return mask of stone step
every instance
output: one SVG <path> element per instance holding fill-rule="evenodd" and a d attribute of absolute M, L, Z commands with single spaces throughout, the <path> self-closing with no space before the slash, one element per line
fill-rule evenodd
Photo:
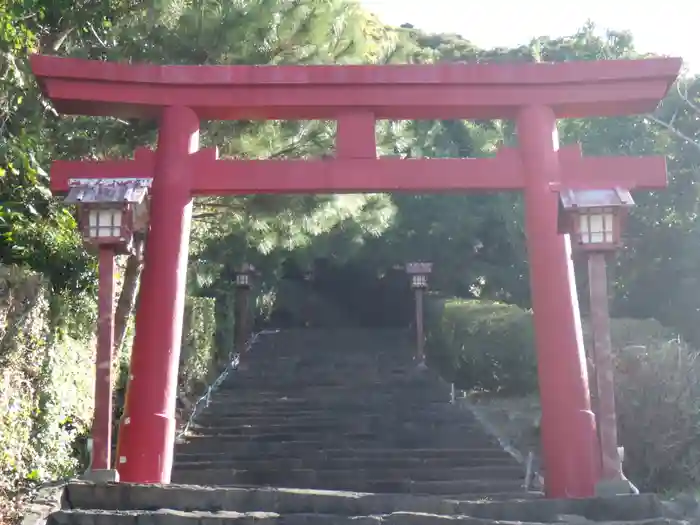
<path fill-rule="evenodd" d="M 474 501 L 485 502 L 502 502 L 513 501 L 534 500 L 538 500 L 544 497 L 544 493 L 532 491 L 525 492 L 521 486 L 517 492 L 494 492 L 487 494 L 457 493 L 459 494 L 440 494 L 439 497 L 449 500 L 463 501 L 470 502 Z"/>
<path fill-rule="evenodd" d="M 388 438 L 401 440 L 405 438 L 442 441 L 448 438 L 454 438 L 462 441 L 481 440 L 494 441 L 482 429 L 471 426 L 443 427 L 437 429 L 432 426 L 421 427 L 414 425 L 396 425 L 392 427 L 358 428 L 350 422 L 343 427 L 339 424 L 332 427 L 323 427 L 319 428 L 309 427 L 292 429 L 228 426 L 220 426 L 213 424 L 209 426 L 200 426 L 192 428 L 188 434 L 188 439 L 200 438 L 215 438 L 219 437 L 230 440 L 268 442 L 289 441 L 311 441 L 315 440 L 330 441 L 336 439 L 384 440 Z"/>
<path fill-rule="evenodd" d="M 303 450 L 292 458 L 306 459 L 371 460 L 393 460 L 402 459 L 420 461 L 438 459 L 459 461 L 461 459 L 471 460 L 478 459 L 489 460 L 494 459 L 513 458 L 509 454 L 500 448 L 414 448 L 410 449 L 394 448 L 336 448 Z M 218 451 L 209 450 L 205 452 L 195 453 L 189 452 L 179 446 L 176 452 L 176 457 L 181 458 L 197 456 L 214 458 L 225 457 L 232 459 L 251 459 L 250 456 L 232 450 Z M 291 459 L 285 450 L 276 453 L 272 452 L 268 453 L 266 459 Z M 256 457 L 252 459 L 260 459 Z"/>
<path fill-rule="evenodd" d="M 235 395 L 242 392 L 265 391 L 285 392 L 294 393 L 299 391 L 303 388 L 312 386 L 329 390 L 324 395 L 335 395 L 329 386 L 324 385 L 324 377 L 312 378 L 302 372 L 296 374 L 288 378 L 283 374 L 271 375 L 267 377 L 245 377 L 240 370 L 230 374 L 227 380 L 221 384 L 218 391 L 223 394 Z M 403 392 L 407 395 L 417 392 L 430 393 L 449 393 L 451 385 L 433 380 L 429 381 L 418 381 L 412 377 L 399 377 L 393 378 L 386 373 L 378 373 L 364 376 L 362 380 L 349 378 L 343 383 L 343 388 L 355 389 L 358 394 L 366 391 Z M 322 374 L 328 377 L 347 375 L 354 377 L 366 372 L 354 370 L 355 371 L 330 371 Z M 375 381 L 385 380 L 381 390 L 376 390 Z M 371 384 L 364 380 L 372 379 Z M 334 389 L 341 389 L 337 385 Z"/>
<path fill-rule="evenodd" d="M 376 383 L 383 380 L 384 388 L 401 389 L 408 389 L 407 384 L 411 384 L 417 389 L 429 391 L 449 391 L 449 384 L 416 378 L 414 372 L 368 371 L 360 369 L 340 370 L 322 370 L 317 372 L 299 371 L 287 373 L 279 372 L 275 373 L 271 371 L 265 374 L 239 369 L 229 375 L 226 381 L 221 384 L 220 390 L 224 392 L 230 392 L 253 388 L 264 390 L 292 391 L 296 389 L 310 386 L 329 387 L 326 383 L 328 377 L 336 377 L 349 376 L 342 386 L 353 386 L 359 390 L 376 388 Z M 249 364 L 250 370 L 257 365 Z"/>
<path fill-rule="evenodd" d="M 227 399 L 214 395 L 210 400 L 208 409 L 219 412 L 226 412 L 229 408 L 234 409 L 240 407 L 263 410 L 270 409 L 292 409 L 296 410 L 337 408 L 342 410 L 348 407 L 352 408 L 359 407 L 376 412 L 380 411 L 391 413 L 398 405 L 402 406 L 405 412 L 411 409 L 418 408 L 426 409 L 432 406 L 449 404 L 449 398 L 445 396 L 428 398 L 418 397 L 409 397 L 403 398 L 399 395 L 385 396 L 368 396 L 322 397 L 294 398 L 283 396 L 273 398 Z"/>
<path fill-rule="evenodd" d="M 328 367 L 300 369 L 276 369 L 264 368 L 267 364 L 242 361 L 237 370 L 231 373 L 223 384 L 225 386 L 254 381 L 264 383 L 266 387 L 287 387 L 317 385 L 337 386 L 341 384 L 375 385 L 380 382 L 384 384 L 405 384 L 409 382 L 429 388 L 436 388 L 447 383 L 440 381 L 434 382 L 437 378 L 423 373 L 412 366 L 392 367 L 368 367 L 366 362 L 352 367 Z M 341 383 L 338 378 L 347 378 Z"/>
<path fill-rule="evenodd" d="M 167 509 L 190 512 L 233 511 L 242 512 L 274 512 L 280 514 L 331 514 L 335 516 L 361 516 L 390 514 L 398 511 L 452 516 L 461 515 L 490 520 L 551 523 L 566 521 L 562 516 L 576 516 L 593 521 L 622 522 L 656 520 L 663 515 L 661 503 L 655 495 L 646 495 L 568 500 L 537 500 L 524 493 L 522 499 L 505 501 L 448 500 L 438 497 L 391 494 L 361 494 L 350 492 L 289 489 L 243 488 L 230 488 L 172 485 L 161 486 L 155 485 L 117 484 L 97 485 L 81 482 L 67 484 L 64 500 L 74 509 L 95 509 L 127 511 Z M 99 523 L 115 523 L 111 521 L 99 521 Z"/>
<path fill-rule="evenodd" d="M 384 435 L 397 433 L 420 434 L 429 439 L 437 434 L 444 434 L 459 435 L 465 440 L 472 436 L 484 437 L 485 431 L 473 424 L 467 424 L 461 423 L 453 426 L 443 423 L 422 425 L 412 422 L 363 423 L 351 420 L 347 421 L 342 420 L 321 424 L 310 424 L 302 425 L 290 423 L 259 425 L 239 423 L 235 425 L 225 422 L 211 421 L 207 424 L 193 424 L 190 428 L 189 435 L 214 435 L 219 434 L 249 436 L 252 440 L 255 436 L 282 435 L 309 436 L 314 435 Z"/>
<path fill-rule="evenodd" d="M 230 440 L 220 436 L 210 438 L 204 437 L 192 438 L 178 445 L 181 450 L 189 452 L 197 452 L 230 450 L 242 454 L 247 454 L 256 456 L 283 453 L 296 456 L 302 453 L 325 449 L 330 446 L 354 450 L 360 448 L 382 450 L 389 448 L 404 451 L 407 455 L 425 445 L 425 440 L 406 437 L 396 436 L 392 439 L 334 439 L 327 441 L 318 440 L 298 441 L 261 441 L 239 440 L 240 436 L 232 436 Z M 472 440 L 468 444 L 475 448 L 498 448 L 498 442 L 484 439 L 478 441 Z M 445 443 L 437 441 L 430 444 L 437 447 L 461 444 L 463 441 L 451 443 L 447 439 Z"/>
<path fill-rule="evenodd" d="M 333 414 L 336 417 L 362 416 L 367 414 L 380 415 L 397 418 L 410 418 L 419 422 L 423 417 L 430 418 L 434 414 L 439 414 L 448 410 L 454 412 L 453 406 L 446 403 L 437 403 L 421 405 L 394 405 L 387 407 L 375 407 L 365 404 L 347 404 L 341 405 L 312 405 L 302 406 L 296 405 L 258 406 L 249 404 L 211 405 L 207 408 L 207 413 L 211 415 L 246 416 L 263 415 L 272 415 L 284 417 L 301 417 Z"/>
<path fill-rule="evenodd" d="M 367 480 L 357 479 L 327 478 L 320 474 L 316 479 L 299 477 L 287 481 L 260 473 L 259 480 L 246 483 L 239 482 L 231 471 L 221 470 L 211 471 L 182 471 L 174 472 L 172 477 L 173 483 L 184 484 L 194 484 L 212 486 L 263 486 L 304 489 L 338 490 L 366 493 L 412 494 L 421 495 L 470 494 L 475 497 L 501 493 L 511 493 L 523 491 L 521 480 L 437 480 L 424 481 L 385 479 L 371 479 Z"/>
<path fill-rule="evenodd" d="M 375 347 L 364 351 L 356 348 L 346 352 L 339 351 L 330 353 L 320 352 L 318 348 L 300 347 L 294 348 L 292 352 L 275 352 L 271 350 L 265 350 L 244 354 L 242 358 L 249 362 L 258 361 L 267 365 L 267 369 L 286 369 L 296 366 L 329 366 L 358 364 L 359 363 L 388 366 L 397 368 L 415 366 L 412 356 L 399 350 L 390 352 L 384 351 Z"/>
<path fill-rule="evenodd" d="M 178 462 L 173 472 L 196 471 L 219 471 L 235 477 L 237 484 L 275 484 L 269 481 L 252 481 L 253 477 L 259 480 L 261 475 L 272 477 L 276 479 L 286 479 L 290 484 L 294 479 L 309 480 L 317 480 L 323 485 L 327 479 L 366 480 L 405 480 L 423 481 L 440 480 L 516 480 L 524 477 L 524 468 L 519 465 L 468 467 L 439 468 L 422 466 L 386 468 L 343 469 L 321 466 L 310 468 L 287 468 L 278 466 L 271 468 L 243 468 L 236 462 L 206 461 L 198 462 Z"/>
<path fill-rule="evenodd" d="M 116 525 L 173 525 L 173 523 L 199 525 L 223 525 L 228 523 L 290 525 L 438 525 L 447 522 L 457 525 L 500 525 L 492 520 L 482 519 L 464 515 L 447 516 L 432 514 L 399 511 L 386 514 L 378 514 L 362 516 L 340 516 L 331 514 L 303 513 L 286 515 L 270 512 L 240 512 L 232 511 L 184 513 L 167 509 L 155 511 L 113 511 L 108 513 L 94 510 L 62 510 L 51 515 L 46 525 L 92 525 L 96 523 L 108 523 Z M 685 525 L 682 521 L 665 518 L 656 518 L 637 522 L 636 525 Z M 517 521 L 517 525 L 549 525 L 544 522 Z M 629 525 L 630 522 L 621 522 L 607 521 L 607 525 Z"/>
<path fill-rule="evenodd" d="M 288 414 L 264 413 L 254 414 L 218 414 L 214 415 L 205 410 L 197 416 L 196 423 L 202 425 L 220 424 L 229 425 L 285 425 L 298 424 L 302 426 L 311 425 L 335 424 L 348 421 L 348 419 L 326 411 L 299 412 L 290 417 Z M 480 426 L 477 420 L 470 412 L 462 411 L 459 417 L 445 411 L 440 411 L 435 413 L 425 414 L 420 418 L 411 417 L 410 414 L 384 413 L 363 413 L 353 414 L 351 421 L 363 425 L 374 425 L 378 423 L 395 424 L 439 425 L 455 423 Z"/>
<path fill-rule="evenodd" d="M 94 510 L 61 510 L 49 516 L 46 525 L 92 525 L 96 523 L 107 523 L 115 525 L 173 525 L 173 523 L 199 525 L 223 525 L 228 523 L 290 525 L 436 525 L 447 522 L 457 525 L 499 525 L 498 522 L 462 515 L 447 516 L 432 514 L 399 511 L 386 514 L 377 514 L 362 516 L 340 516 L 332 514 L 300 514 L 282 515 L 271 512 L 244 512 L 228 511 L 210 512 L 202 511 L 185 513 L 168 509 L 154 511 L 113 511 L 109 512 Z M 685 525 L 686 522 L 664 518 L 655 518 L 636 522 L 637 525 Z M 546 522 L 517 521 L 518 525 L 545 525 Z M 607 525 L 629 525 L 630 522 L 606 521 Z"/>
<path fill-rule="evenodd" d="M 303 423 L 310 421 L 335 421 L 351 417 L 355 420 L 364 421 L 408 420 L 421 423 L 459 421 L 477 422 L 476 418 L 471 411 L 456 407 L 447 403 L 443 403 L 424 410 L 417 409 L 411 410 L 405 410 L 399 405 L 384 407 L 380 410 L 373 410 L 371 406 L 366 406 L 364 411 L 354 410 L 349 415 L 326 409 L 299 409 L 290 414 L 289 407 L 268 407 L 264 409 L 257 407 L 253 410 L 242 404 L 232 404 L 225 410 L 220 408 L 217 414 L 213 414 L 209 410 L 211 406 L 205 408 L 198 416 L 198 420 L 206 419 L 251 421 L 250 422 L 278 419 L 282 417 L 286 421 L 292 421 Z"/>
<path fill-rule="evenodd" d="M 335 431 L 376 432 L 425 431 L 426 434 L 434 434 L 453 430 L 464 433 L 475 433 L 488 434 L 475 419 L 458 419 L 451 424 L 443 418 L 433 418 L 426 420 L 416 420 L 408 418 L 393 418 L 388 416 L 376 415 L 372 417 L 360 417 L 345 418 L 341 417 L 299 418 L 284 416 L 232 416 L 222 415 L 214 417 L 203 413 L 191 423 L 190 429 L 195 432 L 211 430 L 220 430 L 230 434 L 237 434 L 246 435 L 261 433 L 310 432 Z"/>
<path fill-rule="evenodd" d="M 443 388 L 430 381 L 400 377 L 384 377 L 380 379 L 375 379 L 363 375 L 351 378 L 328 376 L 315 383 L 310 383 L 300 378 L 299 382 L 288 387 L 288 391 L 315 391 L 320 390 L 331 391 L 338 390 L 342 391 L 348 389 L 349 385 L 360 386 L 369 390 L 378 391 L 393 389 L 406 389 L 416 384 L 428 390 L 439 390 Z M 254 371 L 250 369 L 246 372 L 239 370 L 232 373 L 223 384 L 230 386 L 229 392 L 236 389 L 241 383 L 240 381 Z M 285 385 L 276 384 L 267 389 L 260 389 L 261 394 L 268 392 L 273 393 L 286 389 Z"/>
<path fill-rule="evenodd" d="M 321 388 L 313 390 L 306 390 L 292 389 L 262 392 L 252 387 L 237 391 L 232 389 L 225 392 L 218 392 L 212 399 L 212 403 L 238 404 L 243 403 L 275 403 L 279 402 L 294 403 L 322 400 L 383 401 L 394 401 L 398 398 L 402 402 L 444 402 L 450 399 L 441 391 L 426 392 L 414 389 L 395 388 L 379 390 L 366 389 L 360 392 L 361 386 L 329 389 Z"/>
<path fill-rule="evenodd" d="M 395 366 L 400 365 L 410 365 L 414 362 L 411 355 L 401 350 L 386 350 L 373 344 L 373 347 L 363 349 L 356 347 L 345 352 L 341 351 L 333 352 L 319 352 L 319 349 L 307 346 L 294 348 L 291 352 L 276 352 L 270 349 L 265 349 L 243 355 L 250 360 L 260 360 L 264 362 L 271 368 L 283 368 L 295 364 L 311 366 L 322 364 L 330 365 L 363 362 L 367 363 L 374 362 L 380 362 Z"/>
<path fill-rule="evenodd" d="M 229 376 L 228 381 L 232 382 L 250 380 L 261 381 L 275 378 L 282 379 L 284 383 L 297 383 L 302 382 L 306 385 L 323 384 L 331 377 L 341 377 L 345 374 L 353 374 L 348 376 L 348 380 L 351 384 L 355 382 L 364 383 L 368 381 L 377 382 L 383 378 L 389 380 L 414 381 L 419 384 L 425 381 L 426 377 L 421 376 L 421 371 L 411 366 L 374 363 L 359 359 L 356 363 L 349 363 L 319 364 L 311 366 L 295 365 L 290 365 L 282 367 L 271 367 L 266 363 L 242 362 L 236 371 Z"/>
<path fill-rule="evenodd" d="M 271 374 L 267 376 L 246 376 L 239 370 L 230 374 L 227 380 L 220 385 L 219 391 L 228 393 L 241 392 L 250 389 L 285 391 L 292 391 L 313 385 L 327 387 L 324 382 L 328 376 L 338 376 L 347 375 L 351 376 L 343 383 L 343 387 L 354 388 L 359 392 L 376 388 L 376 383 L 383 380 L 386 390 L 408 390 L 408 383 L 413 389 L 429 392 L 449 392 L 450 384 L 433 381 L 419 381 L 410 376 L 393 377 L 386 372 L 376 373 L 367 373 L 361 370 L 341 371 L 330 371 L 321 373 L 316 377 L 312 377 L 304 372 L 299 372 L 288 377 L 284 374 Z M 366 374 L 360 379 L 356 377 L 360 374 Z"/>
<path fill-rule="evenodd" d="M 404 450 L 406 454 L 411 454 L 412 450 L 428 445 L 435 448 L 462 446 L 466 442 L 456 438 L 452 439 L 444 438 L 440 440 L 432 440 L 428 443 L 420 437 L 402 436 L 387 437 L 382 439 L 374 438 L 368 439 L 335 437 L 323 440 L 311 438 L 305 441 L 293 440 L 286 441 L 280 440 L 239 440 L 240 436 L 234 436 L 229 439 L 223 439 L 212 436 L 202 436 L 198 437 L 182 438 L 177 449 L 187 453 L 204 452 L 213 452 L 228 451 L 242 455 L 248 454 L 254 457 L 281 454 L 291 454 L 295 457 L 305 453 L 326 450 L 330 448 L 340 448 L 348 450 L 367 449 L 374 449 L 381 450 L 389 448 Z M 485 440 L 469 440 L 468 444 L 473 447 L 498 449 L 498 443 Z"/>
<path fill-rule="evenodd" d="M 514 458 L 504 453 L 497 456 L 460 456 L 427 458 L 401 457 L 333 457 L 325 458 L 320 455 L 303 457 L 267 457 L 251 459 L 247 456 L 232 459 L 229 451 L 217 453 L 177 453 L 175 470 L 185 470 L 189 468 L 198 468 L 202 465 L 207 465 L 246 470 L 320 469 L 339 470 L 375 470 L 382 469 L 388 471 L 396 469 L 424 469 L 428 470 L 439 469 L 447 471 L 458 470 L 462 468 L 479 468 L 494 469 L 509 468 L 522 473 L 523 467 Z"/>
<path fill-rule="evenodd" d="M 261 434 L 249 435 L 227 434 L 190 434 L 182 439 L 182 444 L 202 443 L 206 446 L 210 446 L 215 442 L 221 443 L 227 446 L 238 446 L 287 444 L 291 446 L 298 443 L 301 448 L 317 445 L 320 449 L 335 445 L 366 444 L 371 448 L 379 445 L 408 448 L 424 446 L 428 444 L 435 446 L 445 446 L 461 444 L 467 442 L 472 446 L 479 447 L 498 446 L 498 440 L 480 434 L 464 435 L 460 433 L 450 434 L 446 433 L 434 436 L 421 432 L 412 433 L 405 432 L 395 434 L 387 433 L 382 434 L 370 433 L 331 433 Z"/>
<path fill-rule="evenodd" d="M 518 490 L 524 477 L 524 469 L 511 467 L 502 468 L 474 468 L 432 469 L 411 468 L 400 469 L 344 470 L 320 468 L 316 469 L 299 469 L 241 470 L 236 467 L 210 463 L 189 464 L 186 468 L 179 464 L 173 471 L 173 483 L 210 484 L 221 484 L 219 480 L 226 480 L 225 484 L 325 488 L 342 487 L 346 484 L 361 483 L 372 481 L 402 481 L 406 482 L 439 481 L 482 481 L 487 484 L 502 482 L 508 485 L 509 489 Z"/>

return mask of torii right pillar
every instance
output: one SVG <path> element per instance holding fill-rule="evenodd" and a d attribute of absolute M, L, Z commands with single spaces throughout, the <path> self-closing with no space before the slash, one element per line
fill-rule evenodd
<path fill-rule="evenodd" d="M 555 114 L 551 108 L 544 106 L 532 106 L 521 109 L 516 118 L 516 124 L 525 183 L 524 193 L 527 246 L 530 265 L 530 275 L 541 406 L 542 410 L 541 435 L 547 481 L 547 496 L 560 498 L 590 494 L 599 477 L 595 416 L 591 408 L 587 372 L 569 236 L 558 234 L 558 195 L 552 188 L 562 180 L 559 162 L 560 157 Z M 560 487 L 566 487 L 567 494 L 550 493 Z"/>

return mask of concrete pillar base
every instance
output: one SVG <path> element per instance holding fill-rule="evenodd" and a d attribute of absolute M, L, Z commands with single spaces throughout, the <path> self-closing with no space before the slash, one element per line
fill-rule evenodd
<path fill-rule="evenodd" d="M 597 483 L 595 489 L 595 493 L 597 497 L 608 497 L 622 495 L 639 494 L 639 490 L 627 479 L 616 479 L 614 480 L 602 480 Z"/>
<path fill-rule="evenodd" d="M 116 469 L 106 469 L 92 470 L 88 469 L 83 475 L 80 479 L 87 481 L 98 483 L 111 483 L 119 482 L 119 475 Z"/>

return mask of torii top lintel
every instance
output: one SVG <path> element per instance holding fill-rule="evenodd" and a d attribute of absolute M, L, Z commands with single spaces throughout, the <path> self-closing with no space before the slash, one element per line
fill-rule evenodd
<path fill-rule="evenodd" d="M 332 119 L 346 112 L 369 111 L 378 119 L 510 118 L 524 105 L 546 105 L 552 107 L 559 118 L 632 114 L 652 111 L 678 75 L 682 61 L 676 57 L 634 60 L 586 61 L 558 63 L 318 66 L 166 66 L 119 63 L 35 55 L 31 59 L 31 67 L 45 94 L 61 113 L 136 118 L 157 116 L 163 107 L 177 105 L 192 107 L 202 119 L 219 120 L 254 119 Z"/>
<path fill-rule="evenodd" d="M 415 159 L 377 158 L 373 135 L 375 119 L 513 118 L 523 106 L 550 105 L 558 117 L 604 116 L 646 112 L 655 109 L 680 71 L 680 58 L 543 64 L 474 65 L 452 64 L 429 66 L 165 66 L 134 65 L 34 55 L 30 64 L 44 91 L 62 113 L 131 117 L 155 117 L 167 106 L 188 106 L 203 119 L 339 119 L 335 159 L 270 161 L 218 160 L 214 150 L 203 150 L 189 157 L 192 195 L 215 195 L 257 193 L 339 193 L 397 191 L 522 190 L 526 183 L 520 155 L 507 147 L 491 159 Z M 664 187 L 667 179 L 664 157 L 633 158 L 629 157 L 583 158 L 578 145 L 560 149 L 561 179 L 558 184 L 574 189 L 620 186 L 630 189 Z M 51 170 L 51 189 L 57 193 L 67 192 L 71 179 L 153 178 L 155 154 L 142 148 L 131 161 L 55 161 Z"/>

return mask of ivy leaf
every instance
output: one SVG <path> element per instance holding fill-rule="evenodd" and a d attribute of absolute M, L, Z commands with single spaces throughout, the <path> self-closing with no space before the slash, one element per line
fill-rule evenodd
<path fill-rule="evenodd" d="M 26 480 L 31 481 L 37 481 L 41 478 L 40 473 L 38 469 L 35 469 L 26 475 Z"/>

